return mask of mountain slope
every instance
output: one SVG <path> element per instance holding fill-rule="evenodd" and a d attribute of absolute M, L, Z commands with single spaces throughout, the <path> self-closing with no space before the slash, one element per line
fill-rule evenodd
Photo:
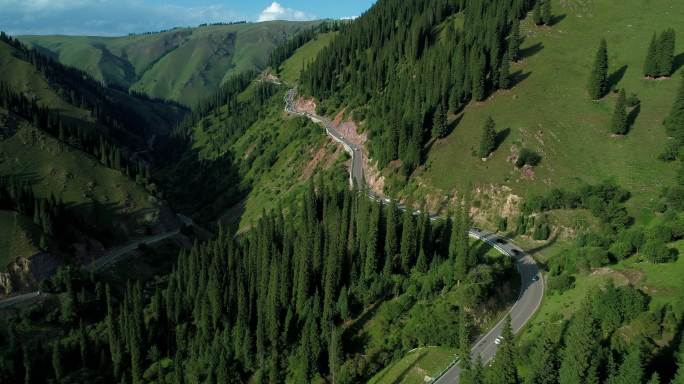
<path fill-rule="evenodd" d="M 179 28 L 164 32 L 111 38 L 106 37 L 54 36 L 24 36 L 21 40 L 64 63 L 86 71 L 97 79 L 108 83 L 117 84 L 154 97 L 178 101 L 192 106 L 203 97 L 213 92 L 232 75 L 248 70 L 261 70 L 267 66 L 270 52 L 279 44 L 298 32 L 316 26 L 319 22 L 276 22 L 205 26 L 194 28 Z"/>
<path fill-rule="evenodd" d="M 2 220 L 2 229 L 27 238 L 23 244 L 9 242 L 0 249 L 1 267 L 19 258 L 28 259 L 40 249 L 65 260 L 83 262 L 99 255 L 103 247 L 110 247 L 134 237 L 153 232 L 163 232 L 179 224 L 159 195 L 155 185 L 151 183 L 145 154 L 157 136 L 167 134 L 185 112 L 183 108 L 102 86 L 84 73 L 54 62 L 21 45 L 18 41 L 2 34 L 0 41 L 0 62 L 4 70 L 0 74 L 0 190 L 0 210 L 17 211 L 43 230 L 37 232 L 29 225 L 18 226 L 7 220 Z"/>
<path fill-rule="evenodd" d="M 571 187 L 586 183 L 596 183 L 609 179 L 630 190 L 634 195 L 629 205 L 639 209 L 646 207 L 662 187 L 672 184 L 676 167 L 658 159 L 668 141 L 662 122 L 668 113 L 677 89 L 679 74 L 670 79 L 653 81 L 643 78 L 643 65 L 651 34 L 671 26 L 676 29 L 680 37 L 684 32 L 679 21 L 684 11 L 683 4 L 666 1 L 627 1 L 617 8 L 609 2 L 571 2 L 553 3 L 560 21 L 552 27 L 536 27 L 528 17 L 520 27 L 525 40 L 522 46 L 523 59 L 513 66 L 511 72 L 524 79 L 509 91 L 497 92 L 484 102 L 469 105 L 457 119 L 457 125 L 448 137 L 435 143 L 427 155 L 426 167 L 415 173 L 407 192 L 417 196 L 427 191 L 436 195 L 471 184 L 485 186 L 492 184 L 512 188 L 513 193 L 523 196 L 544 192 L 549 187 Z M 609 69 L 614 87 L 626 89 L 627 94 L 635 93 L 641 101 L 639 109 L 634 111 L 633 124 L 626 136 L 612 136 L 609 129 L 617 94 L 611 94 L 597 102 L 590 100 L 586 88 L 593 59 L 601 37 L 605 37 L 608 43 Z M 506 131 L 507 137 L 486 163 L 471 154 L 479 144 L 484 120 L 490 116 L 495 120 L 499 131 Z M 524 147 L 530 148 L 542 155 L 542 162 L 530 173 L 521 172 L 512 163 L 515 153 Z M 677 42 L 676 67 L 684 63 L 684 39 Z M 429 187 L 410 192 L 417 185 Z"/>

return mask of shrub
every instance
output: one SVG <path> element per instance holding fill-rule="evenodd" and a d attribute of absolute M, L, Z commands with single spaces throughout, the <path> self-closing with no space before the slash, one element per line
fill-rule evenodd
<path fill-rule="evenodd" d="M 556 291 L 563 292 L 572 287 L 575 281 L 575 277 L 567 273 L 563 273 L 561 275 L 548 278 L 547 286 L 550 291 Z"/>
<path fill-rule="evenodd" d="M 549 238 L 551 230 L 548 224 L 544 222 L 544 223 L 539 224 L 535 229 L 535 231 L 533 237 L 534 240 L 546 240 Z"/>
<path fill-rule="evenodd" d="M 532 150 L 525 148 L 523 148 L 520 152 L 517 160 L 515 164 L 517 168 L 521 168 L 526 165 L 533 166 L 538 165 L 541 160 L 541 156 Z"/>
<path fill-rule="evenodd" d="M 507 230 L 508 224 L 508 219 L 505 217 L 500 217 L 498 221 L 497 227 L 498 231 L 503 232 Z"/>

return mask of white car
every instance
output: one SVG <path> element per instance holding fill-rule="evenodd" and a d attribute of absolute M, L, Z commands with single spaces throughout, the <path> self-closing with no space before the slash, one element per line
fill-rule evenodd
<path fill-rule="evenodd" d="M 503 336 L 500 336 L 496 338 L 494 342 L 496 345 L 500 345 L 503 341 L 504 340 Z"/>

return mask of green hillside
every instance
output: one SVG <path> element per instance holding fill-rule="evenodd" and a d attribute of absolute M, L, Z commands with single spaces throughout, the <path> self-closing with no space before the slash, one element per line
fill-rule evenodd
<path fill-rule="evenodd" d="M 149 194 L 143 187 L 138 185 L 119 171 L 105 167 L 94 158 L 36 129 L 21 119 L 12 123 L 17 125 L 13 134 L 0 141 L 0 176 L 18 178 L 30 183 L 38 196 L 46 198 L 53 194 L 64 202 L 70 211 L 90 224 L 95 231 L 111 234 L 99 239 L 105 243 L 112 244 L 136 234 L 144 234 L 148 227 L 152 227 L 158 223 L 163 204 Z"/>
<path fill-rule="evenodd" d="M 566 187 L 609 180 L 613 180 L 634 194 L 629 204 L 635 208 L 644 208 L 657 195 L 662 187 L 673 183 L 676 167 L 657 159 L 664 150 L 668 138 L 661 123 L 670 110 L 679 82 L 679 74 L 664 80 L 646 80 L 643 75 L 643 64 L 652 33 L 672 26 L 680 36 L 684 35 L 680 21 L 684 5 L 663 0 L 647 2 L 628 0 L 617 7 L 611 2 L 593 2 L 571 1 L 554 2 L 554 10 L 561 20 L 551 27 L 536 27 L 529 16 L 522 24 L 521 29 L 524 39 L 521 61 L 513 65 L 511 72 L 523 79 L 509 91 L 498 91 L 482 103 L 472 103 L 465 108 L 452 133 L 446 138 L 435 143 L 426 157 L 426 165 L 413 175 L 409 187 L 404 189 L 405 195 L 419 196 L 426 192 L 441 195 L 454 189 L 461 190 L 468 185 L 487 186 L 491 184 L 512 188 L 512 193 L 524 196 L 542 192 L 551 187 Z M 616 95 L 611 94 L 597 102 L 590 100 L 586 88 L 592 62 L 601 37 L 605 37 L 608 43 L 609 69 L 614 86 L 636 94 L 641 101 L 640 109 L 627 135 L 615 138 L 609 131 Z M 498 130 L 509 132 L 503 143 L 485 163 L 471 154 L 478 147 L 484 121 L 490 116 L 496 121 Z M 512 154 L 523 147 L 531 148 L 543 156 L 540 165 L 535 167 L 532 174 L 525 175 L 512 164 Z M 677 41 L 675 68 L 684 64 L 684 38 Z M 665 8 L 670 8 L 670 12 L 660 12 Z"/>
<path fill-rule="evenodd" d="M 178 28 L 166 32 L 118 37 L 46 36 L 26 36 L 19 38 L 24 42 L 50 55 L 65 64 L 84 70 L 99 80 L 125 86 L 153 97 L 178 101 L 191 106 L 203 97 L 213 92 L 230 76 L 247 70 L 264 69 L 267 65 L 270 52 L 279 44 L 298 32 L 315 26 L 319 22 L 276 22 L 208 26 L 193 28 Z"/>
<path fill-rule="evenodd" d="M 148 232 L 164 230 L 164 225 L 173 226 L 176 222 L 162 202 L 152 195 L 155 188 L 145 173 L 145 161 L 137 153 L 147 150 L 152 138 L 168 133 L 186 111 L 180 107 L 139 97 L 125 92 L 103 87 L 83 73 L 46 60 L 3 34 L 0 44 L 0 86 L 2 90 L 0 97 L 0 119 L 0 177 L 29 185 L 39 200 L 53 197 L 65 207 L 70 222 L 55 243 L 62 251 L 72 254 L 71 243 L 93 238 L 107 247 Z"/>

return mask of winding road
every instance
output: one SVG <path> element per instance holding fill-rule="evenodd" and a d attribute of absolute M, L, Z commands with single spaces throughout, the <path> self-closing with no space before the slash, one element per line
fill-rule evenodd
<path fill-rule="evenodd" d="M 516 260 L 517 267 L 521 280 L 519 297 L 509 311 L 513 332 L 516 333 L 530 320 L 541 304 L 544 293 L 544 280 L 534 259 L 522 249 L 506 238 L 477 228 L 472 228 L 469 232 L 470 237 L 489 243 L 498 251 L 504 255 L 512 257 Z M 350 183 L 361 188 L 365 183 L 362 165 L 362 154 L 359 148 L 345 138 L 343 134 L 336 130 L 329 119 L 296 108 L 295 99 L 298 91 L 294 88 L 289 91 L 285 98 L 285 111 L 291 114 L 304 116 L 316 123 L 323 125 L 328 135 L 334 140 L 340 143 L 351 156 Z M 471 353 L 472 358 L 475 359 L 479 356 L 484 364 L 488 363 L 494 358 L 497 348 L 495 341 L 501 335 L 505 320 L 501 320 L 487 333 L 479 338 L 472 348 Z M 455 361 L 436 378 L 432 379 L 431 383 L 439 384 L 454 383 L 459 382 L 460 370 L 459 366 Z M 386 205 L 389 200 L 369 193 L 369 197 Z M 431 216 L 431 220 L 438 220 L 438 216 Z"/>
<path fill-rule="evenodd" d="M 180 228 L 168 232 L 139 239 L 132 241 L 125 245 L 108 250 L 104 255 L 94 260 L 85 267 L 97 271 L 118 262 L 128 253 L 136 249 L 141 245 L 151 245 L 167 239 L 180 233 Z M 14 305 L 37 299 L 43 294 L 39 291 L 36 291 L 13 296 L 0 300 L 0 309 L 10 307 Z M 186 226 L 194 225 L 194 222 L 188 217 L 177 213 L 178 220 Z"/>

